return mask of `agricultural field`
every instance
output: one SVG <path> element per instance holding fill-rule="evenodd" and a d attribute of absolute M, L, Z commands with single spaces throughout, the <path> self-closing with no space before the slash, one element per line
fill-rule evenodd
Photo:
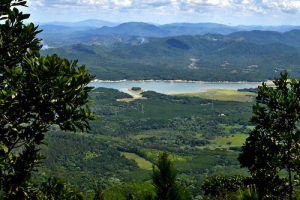
<path fill-rule="evenodd" d="M 251 92 L 242 92 L 234 90 L 215 89 L 210 89 L 205 92 L 181 94 L 181 96 L 198 97 L 204 99 L 216 100 L 223 101 L 228 101 L 247 102 L 253 102 L 256 96 L 256 94 Z"/>
<path fill-rule="evenodd" d="M 141 169 L 147 170 L 151 170 L 153 165 L 152 163 L 141 157 L 134 153 L 133 153 L 124 152 L 120 154 L 123 155 L 126 159 L 133 160 L 136 162 L 137 166 Z"/>
<path fill-rule="evenodd" d="M 97 188 L 102 188 L 107 196 L 115 190 L 122 190 L 149 184 L 148 190 L 152 192 L 150 183 L 152 166 L 161 152 L 168 152 L 178 170 L 178 175 L 194 196 L 201 195 L 200 187 L 206 177 L 217 174 L 247 174 L 246 170 L 240 168 L 237 158 L 248 133 L 253 129 L 253 125 L 249 123 L 253 101 L 256 93 L 232 91 L 209 91 L 203 94 L 169 96 L 153 92 L 141 92 L 142 98 L 126 101 L 119 101 L 119 99 L 131 99 L 130 95 L 111 89 L 98 88 L 91 93 L 92 102 L 91 107 L 98 117 L 96 121 L 91 123 L 92 128 L 89 133 L 68 133 L 58 132 L 54 129 L 47 136 L 47 146 L 42 146 L 43 152 L 46 156 L 45 165 L 35 177 L 35 181 L 42 181 L 48 176 L 55 176 L 67 181 L 73 186 L 84 192 L 89 196 Z M 119 199 L 126 198 L 126 193 Z"/>

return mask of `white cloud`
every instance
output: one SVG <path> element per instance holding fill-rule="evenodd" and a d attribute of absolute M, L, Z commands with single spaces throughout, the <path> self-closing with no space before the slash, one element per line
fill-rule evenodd
<path fill-rule="evenodd" d="M 133 4 L 133 0 L 114 0 L 112 1 L 114 5 L 121 7 L 129 7 Z"/>
<path fill-rule="evenodd" d="M 91 6 L 96 6 L 105 8 L 116 9 L 121 9 L 125 8 L 130 9 L 152 9 L 165 7 L 169 9 L 188 10 L 193 10 L 198 11 L 207 7 L 224 8 L 240 10 L 244 11 L 247 10 L 251 12 L 256 12 L 261 13 L 272 10 L 279 11 L 289 12 L 291 11 L 296 12 L 300 10 L 300 0 L 29 0 L 29 5 L 35 7 L 50 6 L 55 6 L 59 5 L 64 6 L 80 6 L 84 7 Z"/>
<path fill-rule="evenodd" d="M 290 21 L 299 24 L 300 12 L 300 0 L 28 0 L 30 6 L 38 15 L 34 15 L 37 20 L 50 20 L 48 15 L 55 19 L 59 18 L 72 20 L 92 18 L 97 18 L 97 16 L 105 16 L 105 19 L 111 20 L 134 21 L 132 20 L 142 21 L 142 20 L 159 22 L 162 21 L 196 21 L 231 22 L 236 21 L 237 24 L 244 18 L 243 22 L 255 24 L 259 23 L 262 16 L 265 18 L 266 23 L 290 23 Z"/>
<path fill-rule="evenodd" d="M 44 0 L 28 0 L 28 5 L 31 7 L 40 7 L 44 6 Z"/>
<path fill-rule="evenodd" d="M 187 0 L 185 1 L 181 1 L 184 3 L 193 5 L 197 5 L 201 6 L 205 5 L 214 6 L 222 7 L 226 6 L 230 6 L 231 4 L 229 0 Z"/>
<path fill-rule="evenodd" d="M 263 4 L 270 9 L 278 9 L 284 11 L 299 11 L 300 9 L 300 1 L 298 0 L 263 0 L 262 3 Z"/>

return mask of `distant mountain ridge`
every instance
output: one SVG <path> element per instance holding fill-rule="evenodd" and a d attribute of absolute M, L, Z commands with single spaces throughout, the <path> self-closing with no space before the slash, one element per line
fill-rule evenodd
<path fill-rule="evenodd" d="M 242 40 L 258 44 L 266 44 L 279 43 L 297 47 L 300 47 L 300 30 L 293 30 L 286 32 L 283 33 L 271 31 L 260 31 L 256 30 L 254 31 L 250 31 L 236 32 L 229 35 L 229 36 L 238 40 Z"/>
<path fill-rule="evenodd" d="M 174 31 L 178 33 L 180 31 L 184 31 L 181 29 L 187 29 L 195 31 L 195 29 L 200 29 L 199 32 L 206 33 L 216 33 L 223 34 L 230 33 L 238 31 L 247 31 L 256 30 L 267 31 L 286 32 L 295 29 L 300 29 L 300 26 L 285 25 L 273 26 L 248 25 L 244 25 L 232 26 L 223 24 L 215 23 L 172 23 L 159 25 L 151 23 L 139 22 L 128 22 L 120 23 L 101 20 L 93 19 L 83 20 L 85 21 L 73 22 L 59 22 L 38 23 L 43 26 L 51 25 L 55 25 L 71 27 L 91 27 L 100 28 L 105 26 L 113 28 L 116 28 L 116 26 L 122 25 L 122 27 L 126 27 L 126 25 L 131 26 L 135 23 L 136 27 L 139 25 L 144 26 L 148 25 L 155 26 L 160 29 L 166 31 L 170 31 L 170 32 Z"/>
<path fill-rule="evenodd" d="M 80 22 L 72 23 L 56 22 L 45 24 L 41 24 L 40 27 L 45 31 L 40 35 L 49 46 L 62 46 L 71 44 L 92 42 L 101 43 L 103 42 L 104 36 L 112 42 L 112 38 L 121 38 L 121 42 L 125 38 L 126 41 L 128 37 L 137 37 L 154 38 L 175 36 L 188 35 L 196 35 L 215 34 L 230 35 L 250 40 L 255 40 L 256 35 L 260 33 L 259 31 L 270 31 L 270 33 L 278 41 L 280 41 L 282 36 L 285 32 L 291 31 L 295 29 L 300 29 L 300 27 L 296 26 L 231 26 L 213 23 L 177 23 L 161 25 L 157 25 L 140 22 L 131 22 L 119 24 L 104 21 L 94 20 L 88 20 Z M 292 34 L 288 37 L 298 38 L 298 35 Z M 266 38 L 266 42 L 274 39 Z M 257 42 L 264 42 L 263 40 L 257 39 Z M 289 41 L 288 39 L 284 39 L 284 43 Z M 258 31 L 256 32 L 245 33 L 249 31 Z M 295 45 L 299 45 L 298 41 Z M 278 33 L 271 33 L 276 31 Z M 243 33 L 236 33 L 238 32 L 245 32 Z"/>
<path fill-rule="evenodd" d="M 163 37 L 168 35 L 169 33 L 165 30 L 164 30 L 159 27 L 152 24 L 145 23 L 139 22 L 127 22 L 129 23 L 124 23 L 119 25 L 115 27 L 103 27 L 99 29 L 98 29 L 94 31 L 100 35 L 122 35 L 135 36 L 154 37 Z"/>
<path fill-rule="evenodd" d="M 111 26 L 109 27 L 117 26 L 119 23 L 112 22 L 100 20 L 93 19 L 89 19 L 89 20 L 80 21 L 76 22 L 55 22 L 42 23 L 38 23 L 42 26 L 51 26 L 55 25 L 69 27 L 89 27 L 100 28 L 104 26 Z"/>
<path fill-rule="evenodd" d="M 235 32 L 259 30 L 260 31 L 268 31 L 285 32 L 290 31 L 296 29 L 300 29 L 300 27 L 296 26 L 230 26 L 221 24 L 213 23 L 177 23 L 161 25 L 156 25 L 147 23 L 139 22 L 129 22 L 123 23 L 112 27 L 108 26 L 97 29 L 95 32 L 101 35 L 127 35 L 134 36 L 157 37 L 177 36 L 184 35 L 192 35 L 215 34 L 221 34 L 225 35 L 230 34 Z"/>

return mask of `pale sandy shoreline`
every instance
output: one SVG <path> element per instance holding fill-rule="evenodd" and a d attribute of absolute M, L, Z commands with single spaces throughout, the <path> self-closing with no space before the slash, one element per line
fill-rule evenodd
<path fill-rule="evenodd" d="M 112 80 L 103 80 L 95 79 L 91 82 L 94 83 L 113 83 L 130 82 L 136 83 L 153 82 L 158 82 L 175 83 L 228 83 L 228 84 L 232 83 L 249 84 L 261 84 L 264 82 L 258 82 L 240 81 L 199 81 L 181 80 L 145 80 L 125 80 L 127 79 L 114 81 Z M 272 80 L 267 80 L 269 81 L 264 81 L 267 83 L 272 82 Z"/>

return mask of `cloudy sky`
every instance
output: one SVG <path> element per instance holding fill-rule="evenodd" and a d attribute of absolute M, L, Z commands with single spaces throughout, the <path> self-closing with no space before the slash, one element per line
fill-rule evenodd
<path fill-rule="evenodd" d="M 230 25 L 300 25 L 300 0 L 28 0 L 29 4 L 29 11 L 32 15 L 32 20 L 36 22 L 65 21 L 79 21 L 89 19 L 96 19 L 116 22 L 139 21 L 156 23 L 161 24 L 175 22 L 211 22 L 222 23 Z"/>

